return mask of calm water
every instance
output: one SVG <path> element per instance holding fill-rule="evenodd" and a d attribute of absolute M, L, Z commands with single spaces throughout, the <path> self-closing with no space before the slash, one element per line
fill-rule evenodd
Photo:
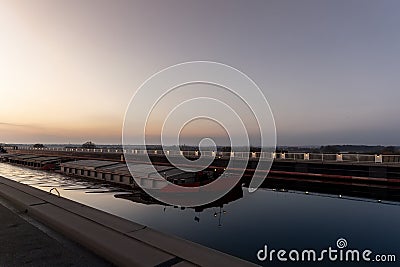
<path fill-rule="evenodd" d="M 182 209 L 155 204 L 148 205 L 121 198 L 116 198 L 115 195 L 126 194 L 124 190 L 105 184 L 100 184 L 64 176 L 60 174 L 50 173 L 0 163 L 0 175 L 49 192 L 52 187 L 57 187 L 62 196 L 133 221 L 143 224 L 163 232 L 169 233 L 263 265 L 271 265 L 268 261 L 263 262 L 257 261 L 256 252 L 266 245 L 271 249 L 299 250 L 308 249 L 322 250 L 330 246 L 336 250 L 336 239 L 345 238 L 348 243 L 348 248 L 361 250 L 370 249 L 375 254 L 396 254 L 397 263 L 382 263 L 378 266 L 399 266 L 400 258 L 400 203 L 386 202 L 381 203 L 372 200 L 349 198 L 292 191 L 284 192 L 263 189 L 251 194 L 244 188 L 242 197 L 221 207 L 212 207 L 198 213 L 193 209 Z M 349 266 L 347 262 L 302 263 L 281 263 L 275 258 L 272 265 L 287 266 L 305 265 L 310 266 Z M 377 266 L 373 263 L 358 264 L 353 266 Z"/>

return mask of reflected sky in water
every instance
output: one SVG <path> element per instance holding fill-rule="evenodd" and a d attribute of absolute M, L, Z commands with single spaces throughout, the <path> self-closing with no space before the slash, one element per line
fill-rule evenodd
<path fill-rule="evenodd" d="M 336 239 L 345 238 L 348 243 L 348 247 L 361 250 L 370 249 L 375 253 L 394 254 L 400 259 L 400 203 L 392 202 L 378 202 L 374 200 L 351 198 L 340 198 L 336 196 L 291 191 L 287 192 L 274 191 L 269 189 L 260 189 L 255 193 L 248 193 L 247 189 L 243 190 L 243 198 L 230 202 L 222 207 L 207 208 L 202 212 L 197 212 L 193 209 L 182 209 L 157 204 L 149 205 L 137 203 L 130 200 L 114 197 L 118 194 L 127 194 L 125 190 L 106 184 L 85 181 L 58 174 L 28 169 L 0 163 L 0 175 L 48 191 L 53 187 L 57 187 L 62 196 L 116 215 L 148 226 L 163 232 L 176 235 L 184 238 L 257 263 L 256 252 L 266 244 L 271 249 L 310 249 L 321 250 L 330 246 L 336 249 Z M 348 266 L 345 263 L 325 263 L 314 263 L 314 266 Z M 281 266 L 297 266 L 302 265 L 313 266 L 312 264 L 286 264 Z M 384 266 L 396 266 L 398 265 L 385 262 Z M 275 259 L 274 266 L 279 265 Z"/>

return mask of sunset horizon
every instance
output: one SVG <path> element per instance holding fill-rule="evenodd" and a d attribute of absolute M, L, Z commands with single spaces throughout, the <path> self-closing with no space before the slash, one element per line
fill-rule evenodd
<path fill-rule="evenodd" d="M 246 73 L 259 86 L 269 102 L 275 118 L 279 145 L 366 144 L 398 145 L 397 137 L 400 133 L 400 128 L 397 119 L 398 77 L 395 73 L 399 63 L 397 49 L 400 37 L 394 26 L 398 20 L 395 3 L 359 5 L 354 2 L 325 4 L 311 1 L 310 9 L 303 8 L 303 4 L 272 1 L 266 5 L 256 4 L 249 6 L 238 4 L 244 12 L 216 1 L 206 10 L 202 4 L 180 3 L 186 15 L 168 8 L 166 4 L 160 2 L 159 7 L 165 11 L 157 14 L 155 4 L 140 1 L 112 6 L 102 3 L 88 1 L 84 4 L 46 1 L 42 4 L 14 1 L 5 1 L 0 12 L 0 29 L 3 33 L 0 54 L 2 58 L 0 86 L 3 99 L 0 108 L 0 122 L 1 142 L 16 143 L 80 143 L 92 138 L 96 143 L 120 143 L 125 112 L 133 95 L 148 78 L 167 67 L 187 61 L 200 60 L 218 61 L 232 66 Z M 207 131 L 197 132 L 199 137 L 214 132 L 210 127 Z M 153 12 L 158 15 L 158 20 L 145 20 Z M 192 18 L 190 25 L 182 23 L 190 13 Z M 251 19 L 242 22 L 240 18 L 251 13 Z M 235 31 L 225 31 L 223 39 L 219 33 L 227 27 Z M 165 33 L 174 29 L 174 37 Z M 275 15 L 274 10 L 281 10 L 280 16 Z M 340 9 L 342 5 L 346 7 L 346 13 Z M 147 11 L 137 13 L 140 8 Z M 379 15 L 385 11 L 385 18 Z"/>

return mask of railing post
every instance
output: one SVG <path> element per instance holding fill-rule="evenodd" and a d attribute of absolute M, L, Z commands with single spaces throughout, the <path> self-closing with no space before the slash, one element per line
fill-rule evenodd
<path fill-rule="evenodd" d="M 375 163 L 382 163 L 383 162 L 382 157 L 383 159 L 382 155 L 379 155 L 375 154 Z"/>

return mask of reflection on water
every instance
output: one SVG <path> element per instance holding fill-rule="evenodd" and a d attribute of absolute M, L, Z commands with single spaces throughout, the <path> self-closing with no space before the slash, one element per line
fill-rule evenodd
<path fill-rule="evenodd" d="M 256 254 L 265 244 L 274 249 L 303 249 L 307 248 L 322 249 L 334 245 L 338 238 L 346 238 L 351 248 L 370 249 L 377 253 L 387 253 L 396 254 L 400 259 L 400 203 L 370 200 L 351 197 L 341 197 L 325 194 L 307 194 L 297 191 L 283 192 L 279 190 L 261 189 L 251 194 L 239 187 L 229 196 L 217 203 L 203 207 L 182 209 L 162 204 L 137 192 L 133 193 L 108 184 L 81 180 L 54 173 L 43 172 L 0 163 L 0 175 L 46 191 L 56 187 L 62 196 L 148 226 L 231 254 L 261 264 L 256 258 Z M 315 266 L 346 266 L 327 262 L 323 264 L 315 262 Z M 396 266 L 398 265 L 385 262 L 385 266 Z M 279 264 L 274 261 L 274 266 Z"/>

